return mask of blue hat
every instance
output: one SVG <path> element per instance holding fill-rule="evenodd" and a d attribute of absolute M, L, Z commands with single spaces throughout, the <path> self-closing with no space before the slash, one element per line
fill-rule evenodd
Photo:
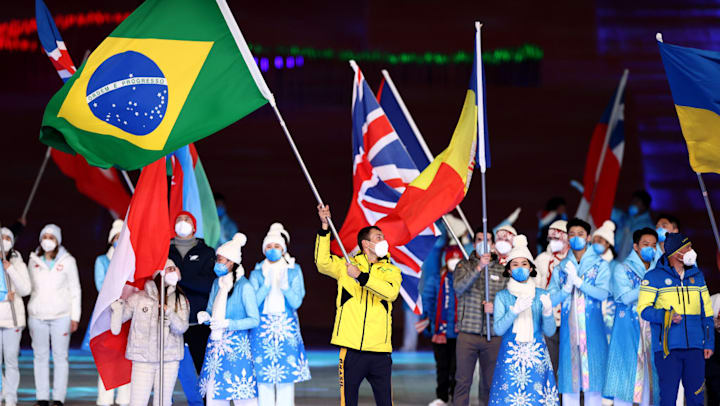
<path fill-rule="evenodd" d="M 691 242 L 688 237 L 681 233 L 667 233 L 665 242 L 664 243 L 665 254 L 669 257 L 676 253 L 676 252 L 690 244 Z"/>

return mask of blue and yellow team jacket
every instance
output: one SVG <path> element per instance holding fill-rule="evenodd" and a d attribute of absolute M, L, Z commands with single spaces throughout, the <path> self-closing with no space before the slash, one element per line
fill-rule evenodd
<path fill-rule="evenodd" d="M 714 338 L 713 315 L 710 298 L 703 274 L 696 266 L 686 269 L 682 280 L 679 275 L 669 264 L 667 256 L 663 255 L 658 261 L 654 269 L 647 273 L 640 286 L 637 310 L 643 319 L 651 323 L 652 339 L 652 347 L 654 352 L 662 351 L 667 355 L 672 349 L 714 349 Z M 671 320 L 671 309 L 682 316 L 682 321 L 674 325 Z"/>

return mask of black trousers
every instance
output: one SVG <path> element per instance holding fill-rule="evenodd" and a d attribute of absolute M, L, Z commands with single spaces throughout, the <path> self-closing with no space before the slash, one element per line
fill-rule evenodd
<path fill-rule="evenodd" d="M 437 383 L 436 390 L 436 397 L 447 403 L 454 392 L 455 384 L 456 358 L 456 339 L 448 339 L 446 344 L 437 344 L 433 343 L 433 349 L 436 366 L 436 379 Z"/>
<path fill-rule="evenodd" d="M 193 325 L 195 326 L 190 326 L 184 334 L 184 338 L 185 342 L 188 346 L 189 351 L 192 357 L 195 368 L 198 375 L 200 374 L 204 360 L 207 344 L 210 334 L 210 328 L 205 325 Z"/>
<path fill-rule="evenodd" d="M 358 406 L 359 388 L 363 380 L 367 379 L 372 389 L 376 406 L 392 406 L 391 374 L 392 370 L 392 362 L 391 353 L 384 353 L 360 351 L 341 347 L 339 361 L 340 399 L 340 406 Z"/>

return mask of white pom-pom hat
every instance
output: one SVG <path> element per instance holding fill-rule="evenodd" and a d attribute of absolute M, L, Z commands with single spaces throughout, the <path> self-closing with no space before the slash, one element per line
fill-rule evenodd
<path fill-rule="evenodd" d="M 596 230 L 593 234 L 593 237 L 599 236 L 606 240 L 611 246 L 615 246 L 614 236 L 616 227 L 614 223 L 610 220 L 606 220 L 601 227 Z"/>
<path fill-rule="evenodd" d="M 262 251 L 264 252 L 267 245 L 273 243 L 277 243 L 282 246 L 283 252 L 287 252 L 287 243 L 289 243 L 290 239 L 289 233 L 285 230 L 283 225 L 278 222 L 271 224 L 269 231 L 263 241 L 262 246 Z"/>
<path fill-rule="evenodd" d="M 510 263 L 513 259 L 520 258 L 525 258 L 534 265 L 533 257 L 532 254 L 528 248 L 528 242 L 526 236 L 521 234 L 514 237 L 513 240 L 513 248 L 508 255 L 507 259 L 507 263 Z"/>
<path fill-rule="evenodd" d="M 236 264 L 240 265 L 242 260 L 242 247 L 244 247 L 247 241 L 247 237 L 242 233 L 236 233 L 231 240 L 222 245 L 217 249 L 216 254 L 224 257 Z"/>

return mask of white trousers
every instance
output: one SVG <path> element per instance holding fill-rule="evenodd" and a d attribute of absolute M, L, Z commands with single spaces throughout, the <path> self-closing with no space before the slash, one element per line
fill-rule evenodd
<path fill-rule="evenodd" d="M 4 365 L 4 373 L 2 381 L 2 396 L 7 406 L 17 404 L 17 393 L 20 376 L 18 362 L 20 343 L 23 327 L 16 328 L 0 328 L 0 347 L 3 349 L 0 352 L 0 359 Z"/>
<path fill-rule="evenodd" d="M 280 384 L 272 384 L 258 383 L 258 406 L 294 406 L 294 383 Z"/>
<path fill-rule="evenodd" d="M 147 406 L 153 389 L 159 389 L 159 363 L 139 362 L 132 362 L 130 406 Z M 164 362 L 163 379 L 163 406 L 170 406 L 172 403 L 172 396 L 179 370 L 179 361 Z M 156 390 L 153 397 L 153 406 L 158 406 L 159 398 Z"/>
<path fill-rule="evenodd" d="M 584 392 L 584 406 L 602 406 L 602 396 L 600 392 Z M 580 406 L 580 393 L 562 393 L 562 406 Z"/>
<path fill-rule="evenodd" d="M 104 385 L 100 377 L 98 377 L 98 394 L 96 404 L 99 406 L 107 406 L 115 404 L 123 406 L 128 405 L 130 401 L 130 395 L 131 391 L 130 384 L 123 385 L 115 389 L 106 390 Z M 114 397 L 117 392 L 117 398 Z"/>
<path fill-rule="evenodd" d="M 53 381 L 52 400 L 65 403 L 67 388 L 69 367 L 68 360 L 68 351 L 70 339 L 70 316 L 61 318 L 52 320 L 42 320 L 31 317 L 28 318 L 28 322 L 34 357 L 34 375 L 37 400 L 50 400 L 50 393 L 49 378 L 50 368 L 49 364 L 50 350 L 52 350 L 54 372 Z"/>

